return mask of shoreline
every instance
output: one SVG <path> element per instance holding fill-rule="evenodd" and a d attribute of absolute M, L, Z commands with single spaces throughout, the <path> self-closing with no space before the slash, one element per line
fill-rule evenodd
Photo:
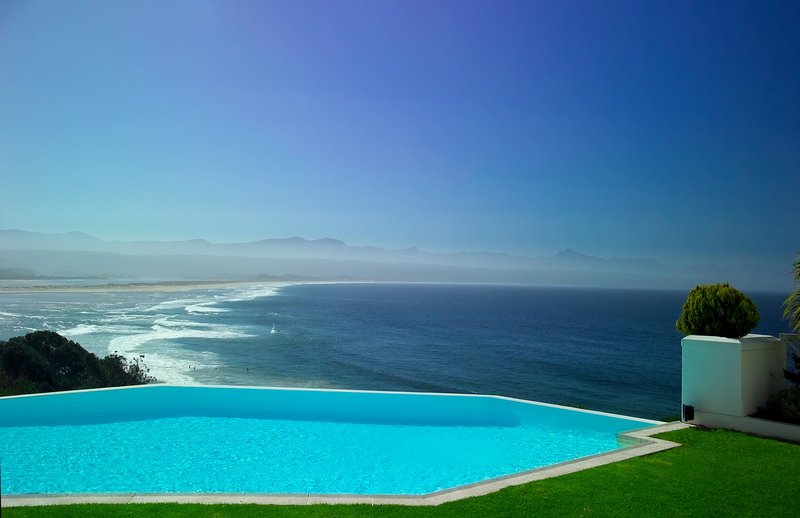
<path fill-rule="evenodd" d="M 245 280 L 241 281 L 168 281 L 146 282 L 133 282 L 116 284 L 112 283 L 89 285 L 55 285 L 51 284 L 38 286 L 0 286 L 0 294 L 5 293 L 94 293 L 119 292 L 170 292 L 191 291 L 203 289 L 221 289 L 245 286 L 286 286 L 298 284 L 306 284 L 329 283 L 324 281 L 272 281 Z"/>

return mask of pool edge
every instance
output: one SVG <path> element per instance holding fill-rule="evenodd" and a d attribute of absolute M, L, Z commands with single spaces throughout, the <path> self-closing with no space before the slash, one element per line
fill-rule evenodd
<path fill-rule="evenodd" d="M 591 468 L 663 451 L 680 446 L 681 444 L 652 437 L 652 435 L 693 427 L 687 423 L 673 422 L 643 428 L 620 434 L 620 439 L 631 444 L 616 450 L 549 466 L 461 486 L 424 495 L 331 495 L 309 494 L 209 493 L 133 493 L 111 494 L 62 494 L 0 495 L 0 506 L 4 508 L 30 506 L 63 505 L 90 503 L 128 504 L 139 503 L 251 504 L 292 505 L 337 504 L 400 505 L 417 506 L 434 506 L 467 498 L 489 494 L 505 488 L 585 470 Z"/>
<path fill-rule="evenodd" d="M 147 390 L 167 387 L 178 388 L 231 389 L 282 391 L 324 392 L 424 396 L 460 397 L 473 398 L 485 398 L 510 401 L 523 404 L 567 410 L 580 413 L 604 416 L 640 422 L 647 426 L 661 425 L 665 422 L 604 411 L 600 411 L 577 407 L 523 399 L 495 394 L 412 391 L 402 391 L 332 388 L 295 387 L 287 386 L 260 386 L 187 383 L 183 384 L 154 382 L 145 384 L 60 391 L 0 396 L 0 400 L 9 399 L 7 400 L 44 397 L 57 395 L 126 390 Z"/>

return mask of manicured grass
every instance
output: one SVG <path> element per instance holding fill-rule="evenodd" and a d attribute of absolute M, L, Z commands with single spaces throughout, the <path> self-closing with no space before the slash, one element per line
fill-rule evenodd
<path fill-rule="evenodd" d="M 3 509 L 3 518 L 50 516 L 87 517 L 157 516 L 162 517 L 247 517 L 254 516 L 287 517 L 447 517 L 462 518 L 467 516 L 496 517 L 541 516 L 742 516 L 775 517 L 796 516 L 800 507 L 800 445 L 758 438 L 735 432 L 688 429 L 662 434 L 658 437 L 681 443 L 681 447 L 649 456 L 506 489 L 496 493 L 433 507 L 347 505 L 325 506 L 190 505 L 184 504 L 82 505 Z"/>

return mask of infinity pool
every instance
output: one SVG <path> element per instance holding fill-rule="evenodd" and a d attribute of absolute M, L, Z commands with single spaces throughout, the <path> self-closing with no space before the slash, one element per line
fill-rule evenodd
<path fill-rule="evenodd" d="M 139 387 L 0 398 L 0 456 L 3 494 L 148 493 L 228 493 L 422 495 L 622 448 L 616 434 L 657 424 L 653 421 L 578 410 L 496 396 L 193 386 L 151 385 Z"/>

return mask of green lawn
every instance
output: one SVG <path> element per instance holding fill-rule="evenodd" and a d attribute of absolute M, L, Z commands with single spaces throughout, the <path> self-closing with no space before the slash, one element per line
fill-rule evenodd
<path fill-rule="evenodd" d="M 559 477 L 508 488 L 496 493 L 433 507 L 347 505 L 325 506 L 189 505 L 183 504 L 83 505 L 3 509 L 3 518 L 36 516 L 97 517 L 136 516 L 191 517 L 264 516 L 287 517 L 455 517 L 480 516 L 486 518 L 528 516 L 729 516 L 784 517 L 800 515 L 800 445 L 758 438 L 735 432 L 688 429 L 662 434 L 658 437 L 682 443 L 680 448 Z"/>

